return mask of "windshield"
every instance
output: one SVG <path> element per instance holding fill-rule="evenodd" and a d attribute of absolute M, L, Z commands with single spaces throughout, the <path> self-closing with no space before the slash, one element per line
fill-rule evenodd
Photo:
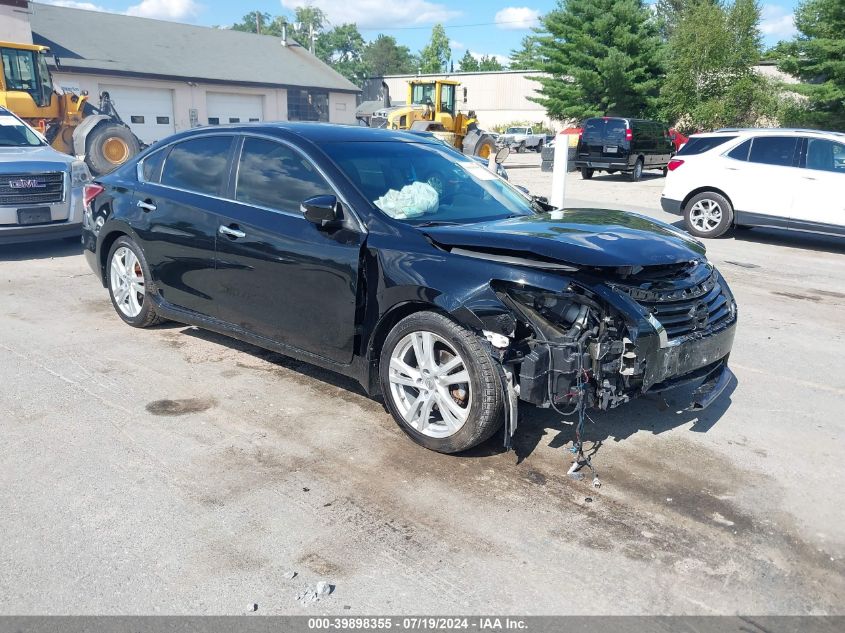
<path fill-rule="evenodd" d="M 479 163 L 439 144 L 396 142 L 364 142 L 360 143 L 327 143 L 321 147 L 374 206 L 390 217 L 414 224 L 460 224 L 518 216 L 533 215 L 535 211 L 530 200 Z"/>
<path fill-rule="evenodd" d="M 40 146 L 44 144 L 37 134 L 21 121 L 8 113 L 0 112 L 0 147 L 17 147 Z"/>
<path fill-rule="evenodd" d="M 527 132 L 527 128 L 511 127 L 509 128 L 508 128 L 506 133 L 509 134 L 523 134 Z"/>
<path fill-rule="evenodd" d="M 414 84 L 412 91 L 412 104 L 417 105 L 427 105 L 434 106 L 435 90 L 435 85 L 433 84 Z"/>

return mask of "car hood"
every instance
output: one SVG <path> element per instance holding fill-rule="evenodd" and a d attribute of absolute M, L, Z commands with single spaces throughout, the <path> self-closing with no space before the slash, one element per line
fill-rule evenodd
<path fill-rule="evenodd" d="M 73 157 L 61 153 L 49 146 L 27 147 L 0 147 L 0 173 L 17 173 L 41 170 L 64 170 L 73 162 Z"/>
<path fill-rule="evenodd" d="M 567 209 L 537 215 L 456 226 L 425 227 L 424 232 L 432 241 L 443 247 L 505 255 L 517 255 L 528 258 L 539 256 L 543 259 L 577 266 L 604 267 L 664 265 L 700 259 L 706 252 L 702 244 L 674 227 L 637 214 L 614 210 L 594 209 Z"/>

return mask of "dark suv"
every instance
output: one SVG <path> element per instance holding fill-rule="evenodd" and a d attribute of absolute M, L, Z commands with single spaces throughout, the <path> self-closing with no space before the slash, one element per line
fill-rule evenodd
<path fill-rule="evenodd" d="M 612 117 L 597 117 L 584 120 L 577 147 L 575 165 L 581 172 L 583 179 L 591 179 L 595 171 L 605 171 L 609 173 L 624 172 L 630 175 L 630 179 L 635 182 L 640 180 L 645 169 L 660 169 L 665 176 L 668 163 L 676 151 L 668 127 L 664 124 L 649 120 Z"/>
<path fill-rule="evenodd" d="M 557 408 L 562 414 L 583 416 L 585 407 L 608 409 L 635 397 L 681 384 L 702 383 L 694 401 L 704 407 L 724 389 L 731 375 L 726 365 L 736 326 L 736 304 L 724 280 L 704 255 L 704 246 L 677 229 L 642 216 L 616 211 L 555 209 L 522 193 L 480 164 L 433 139 L 398 131 L 304 123 L 243 125 L 190 130 L 167 139 L 86 188 L 84 243 L 87 260 L 109 292 L 117 315 L 132 327 L 146 327 L 167 319 L 213 330 L 356 378 L 371 395 L 381 394 L 400 427 L 422 445 L 445 453 L 465 450 L 503 428 L 508 442 L 515 428 L 518 401 Z"/>

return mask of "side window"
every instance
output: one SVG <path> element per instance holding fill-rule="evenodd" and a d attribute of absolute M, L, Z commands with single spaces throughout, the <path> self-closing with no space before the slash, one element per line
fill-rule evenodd
<path fill-rule="evenodd" d="M 288 146 L 271 140 L 247 137 L 244 143 L 239 165 L 235 196 L 237 201 L 269 208 L 298 213 L 302 201 L 318 195 L 333 195 L 334 191 L 317 171 L 315 167 L 300 154 Z"/>
<path fill-rule="evenodd" d="M 142 174 L 144 182 L 159 183 L 161 175 L 161 170 L 164 160 L 167 155 L 170 148 L 169 147 L 153 153 L 143 159 L 143 170 Z"/>
<path fill-rule="evenodd" d="M 807 143 L 806 168 L 808 169 L 845 174 L 845 144 L 839 143 L 825 139 L 813 138 L 808 138 Z"/>
<path fill-rule="evenodd" d="M 795 151 L 798 145 L 799 138 L 793 137 L 761 136 L 753 139 L 748 160 L 750 162 L 769 165 L 784 166 L 788 167 L 794 164 Z"/>
<path fill-rule="evenodd" d="M 167 157 L 162 171 L 161 184 L 203 194 L 218 195 L 228 175 L 229 158 L 232 136 L 209 136 L 184 141 L 174 146 Z"/>
<path fill-rule="evenodd" d="M 726 154 L 727 156 L 734 159 L 744 161 L 748 160 L 749 153 L 751 146 L 751 140 L 749 139 L 737 146 Z M 689 142 L 684 147 L 679 154 L 684 152 L 688 146 L 695 140 L 691 138 Z"/>

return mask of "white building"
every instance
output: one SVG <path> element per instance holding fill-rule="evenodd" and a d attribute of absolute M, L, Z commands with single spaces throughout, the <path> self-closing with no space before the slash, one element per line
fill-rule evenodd
<path fill-rule="evenodd" d="M 99 94 L 107 90 L 119 115 L 143 142 L 151 143 L 176 131 L 196 126 L 267 120 L 315 120 L 354 124 L 357 87 L 296 43 L 274 37 L 108 13 L 29 2 L 28 13 L 21 0 L 0 0 L 0 8 L 14 10 L 16 31 L 20 31 L 20 20 L 28 17 L 31 30 L 31 41 L 19 34 L 15 41 L 49 46 L 52 55 L 49 61 L 55 82 L 66 91 L 87 91 L 96 106 Z M 8 37 L 6 16 L 4 12 L 0 40 Z"/>
<path fill-rule="evenodd" d="M 542 106 L 528 99 L 539 96 L 539 83 L 530 78 L 544 75 L 535 71 L 492 71 L 490 72 L 460 72 L 438 75 L 397 75 L 385 76 L 384 81 L 388 85 L 392 101 L 406 102 L 407 81 L 417 78 L 434 78 L 455 80 L 461 83 L 458 93 L 458 105 L 461 111 L 475 110 L 480 126 L 486 129 L 516 121 L 528 121 L 556 129 L 560 128 L 561 124 L 550 119 Z"/>

